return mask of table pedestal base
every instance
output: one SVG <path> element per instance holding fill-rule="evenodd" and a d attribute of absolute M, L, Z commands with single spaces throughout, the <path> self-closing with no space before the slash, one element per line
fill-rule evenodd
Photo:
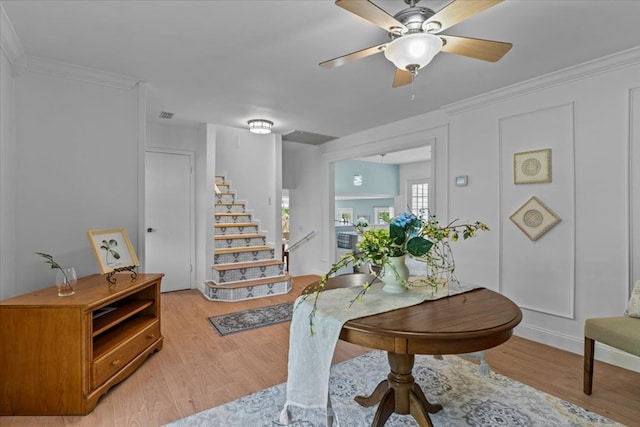
<path fill-rule="evenodd" d="M 388 358 L 391 370 L 386 380 L 381 381 L 370 396 L 358 396 L 354 399 L 362 406 L 369 407 L 379 403 L 373 422 L 371 427 L 382 427 L 393 412 L 404 415 L 411 414 L 421 427 L 434 427 L 428 413 L 435 413 L 442 409 L 442 405 L 430 403 L 413 377 L 412 372 L 415 356 L 411 354 L 401 354 L 388 352 Z"/>

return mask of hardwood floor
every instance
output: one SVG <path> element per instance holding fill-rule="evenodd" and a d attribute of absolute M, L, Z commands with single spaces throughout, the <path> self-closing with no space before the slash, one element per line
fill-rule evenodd
<path fill-rule="evenodd" d="M 158 426 L 286 381 L 289 322 L 231 335 L 220 337 L 205 319 L 210 316 L 280 303 L 295 299 L 304 287 L 316 280 L 318 276 L 301 276 L 294 279 L 291 294 L 234 303 L 208 302 L 197 290 L 181 291 L 162 294 L 162 331 L 165 338 L 163 350 L 153 355 L 134 374 L 103 397 L 94 411 L 86 416 L 42 417 L 0 417 L 0 426 L 21 426 L 56 427 L 60 426 L 93 427 Z M 514 336 L 510 341 L 487 352 L 486 358 L 492 370 L 632 427 L 640 426 L 640 374 L 596 361 L 593 394 L 588 396 L 582 393 L 582 357 L 577 355 Z M 366 352 L 366 348 L 339 341 L 333 362 L 346 360 Z"/>

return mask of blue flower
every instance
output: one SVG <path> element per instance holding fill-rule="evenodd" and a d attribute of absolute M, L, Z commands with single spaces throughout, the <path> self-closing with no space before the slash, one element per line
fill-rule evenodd
<path fill-rule="evenodd" d="M 404 228 L 411 225 L 411 224 L 417 220 L 417 218 L 413 213 L 403 212 L 392 220 L 391 224 Z"/>

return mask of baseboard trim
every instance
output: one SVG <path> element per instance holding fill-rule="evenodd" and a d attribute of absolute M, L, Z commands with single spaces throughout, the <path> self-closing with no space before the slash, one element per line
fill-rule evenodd
<path fill-rule="evenodd" d="M 584 337 L 575 337 L 558 333 L 554 331 L 547 330 L 530 325 L 521 323 L 516 329 L 514 334 L 520 337 L 565 350 L 576 354 L 583 355 L 584 349 Z M 603 344 L 596 342 L 595 351 L 595 359 L 609 364 L 617 366 L 637 372 L 640 372 L 640 358 Z"/>

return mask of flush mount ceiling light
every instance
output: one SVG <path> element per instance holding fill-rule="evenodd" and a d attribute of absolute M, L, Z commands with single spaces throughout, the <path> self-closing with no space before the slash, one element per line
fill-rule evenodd
<path fill-rule="evenodd" d="M 420 69 L 428 64 L 441 49 L 443 45 L 442 38 L 431 34 L 420 32 L 418 33 L 408 34 L 397 38 L 388 44 L 384 52 L 385 57 L 394 64 L 397 68 L 415 73 Z"/>
<path fill-rule="evenodd" d="M 267 134 L 271 133 L 271 129 L 274 123 L 271 121 L 263 119 L 253 119 L 248 121 L 249 131 L 256 134 Z"/>

